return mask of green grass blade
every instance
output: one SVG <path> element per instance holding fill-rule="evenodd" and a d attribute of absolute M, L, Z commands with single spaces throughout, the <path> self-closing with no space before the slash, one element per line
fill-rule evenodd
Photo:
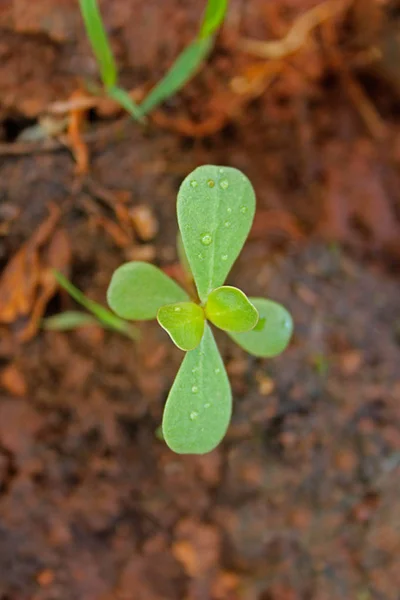
<path fill-rule="evenodd" d="M 212 45 L 212 39 L 208 37 L 203 39 L 199 39 L 191 43 L 178 57 L 170 69 L 164 77 L 151 91 L 139 107 L 142 117 L 147 114 L 166 99 L 173 95 L 178 91 L 192 78 L 211 49 Z"/>
<path fill-rule="evenodd" d="M 87 34 L 91 43 L 92 48 L 99 66 L 100 73 L 103 83 L 106 88 L 115 86 L 117 79 L 117 68 L 103 23 L 100 11 L 96 0 L 79 0 L 81 12 L 84 22 Z"/>
<path fill-rule="evenodd" d="M 208 0 L 208 1 L 200 31 L 199 35 L 200 39 L 212 36 L 222 23 L 224 19 L 227 10 L 228 4 L 228 0 Z"/>
<path fill-rule="evenodd" d="M 96 302 L 88 298 L 66 278 L 63 274 L 56 270 L 53 270 L 54 275 L 59 285 L 69 293 L 72 298 L 90 312 L 104 325 L 109 328 L 124 334 L 133 339 L 138 339 L 139 335 L 137 329 Z"/>
<path fill-rule="evenodd" d="M 139 107 L 133 100 L 127 91 L 119 87 L 114 86 L 107 89 L 107 94 L 118 103 L 136 120 L 140 121 L 144 121 L 144 118 Z"/>
<path fill-rule="evenodd" d="M 211 451 L 219 444 L 226 432 L 230 421 L 232 406 L 232 396 L 229 382 L 220 353 L 217 347 L 210 327 L 206 324 L 203 338 L 197 348 L 187 353 L 182 363 L 168 397 L 164 412 L 162 426 L 164 437 L 167 444 L 174 452 L 185 454 L 203 454 Z"/>
<path fill-rule="evenodd" d="M 98 320 L 89 314 L 77 311 L 65 311 L 65 312 L 43 319 L 42 324 L 43 329 L 55 331 L 68 331 L 83 327 L 91 326 L 99 324 Z"/>

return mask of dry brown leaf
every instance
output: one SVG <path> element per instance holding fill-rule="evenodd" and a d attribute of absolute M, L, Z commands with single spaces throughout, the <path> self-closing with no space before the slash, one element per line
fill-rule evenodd
<path fill-rule="evenodd" d="M 1 371 L 0 376 L 0 385 L 8 392 L 12 395 L 20 397 L 25 396 L 27 392 L 27 388 L 25 379 L 23 375 L 19 369 L 15 364 L 11 363 Z"/>
<path fill-rule="evenodd" d="M 54 228 L 60 216 L 60 210 L 54 205 L 50 205 L 50 215 L 39 227 L 29 240 L 22 246 L 15 256 L 11 259 L 6 267 L 0 280 L 0 323 L 10 324 L 22 317 L 27 317 L 33 306 L 36 292 L 41 276 L 39 257 L 39 249 L 46 242 Z"/>
<path fill-rule="evenodd" d="M 24 328 L 18 334 L 18 338 L 22 341 L 26 341 L 32 338 L 36 333 L 40 326 L 41 320 L 45 312 L 48 302 L 57 290 L 58 285 L 51 270 L 56 269 L 64 272 L 67 270 L 71 260 L 71 250 L 68 236 L 64 230 L 58 230 L 55 234 L 44 254 L 41 263 L 43 266 L 40 273 L 39 290 L 28 322 Z"/>

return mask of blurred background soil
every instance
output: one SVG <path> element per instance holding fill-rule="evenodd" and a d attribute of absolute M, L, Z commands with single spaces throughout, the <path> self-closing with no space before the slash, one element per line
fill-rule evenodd
<path fill-rule="evenodd" d="M 0 0 L 0 263 L 3 273 L 0 279 L 0 600 L 398 600 L 400 596 L 400 141 L 400 8 L 396 2 L 357 0 L 335 3 L 331 16 L 301 38 L 295 50 L 282 46 L 277 56 L 261 59 L 244 50 L 243 39 L 282 40 L 295 22 L 321 2 L 310 0 L 231 0 L 227 18 L 209 62 L 189 85 L 152 114 L 146 127 L 133 122 L 109 101 L 96 101 L 82 121 L 73 104 L 97 73 L 75 0 Z M 290 348 L 276 360 L 250 358 L 221 334 L 217 336 L 231 378 L 235 401 L 233 422 L 220 448 L 205 456 L 176 456 L 156 437 L 164 402 L 183 355 L 155 323 L 142 324 L 139 344 L 94 326 L 68 333 L 40 330 L 41 319 L 76 306 L 51 277 L 51 267 L 61 269 L 86 295 L 102 303 L 112 271 L 125 260 L 150 260 L 177 277 L 175 200 L 178 186 L 188 172 L 203 162 L 237 166 L 249 176 L 257 191 L 257 212 L 250 238 L 228 281 L 250 294 L 267 296 L 283 303 L 294 314 L 295 334 Z M 204 4 L 193 0 L 106 0 L 100 2 L 125 87 L 140 98 L 161 76 L 196 32 Z M 75 135 L 63 128 L 76 122 Z M 66 101 L 73 109 L 59 110 Z"/>

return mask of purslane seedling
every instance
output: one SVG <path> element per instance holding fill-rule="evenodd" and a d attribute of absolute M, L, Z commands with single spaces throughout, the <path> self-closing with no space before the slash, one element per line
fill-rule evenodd
<path fill-rule="evenodd" d="M 250 230 L 255 212 L 255 194 L 249 179 L 236 168 L 205 165 L 196 169 L 183 182 L 178 193 L 177 214 L 181 238 L 180 253 L 195 282 L 198 298 L 191 298 L 187 292 L 155 266 L 142 262 L 125 263 L 114 272 L 108 291 L 108 303 L 119 317 L 130 320 L 142 320 L 157 319 L 176 345 L 186 353 L 170 392 L 165 406 L 161 430 L 167 444 L 174 452 L 203 454 L 215 448 L 225 435 L 230 421 L 232 409 L 232 394 L 226 371 L 212 332 L 211 324 L 227 332 L 234 341 L 252 355 L 259 357 L 273 357 L 282 352 L 288 344 L 292 333 L 292 319 L 287 310 L 278 303 L 262 298 L 248 298 L 240 289 L 223 284 L 242 248 Z"/>

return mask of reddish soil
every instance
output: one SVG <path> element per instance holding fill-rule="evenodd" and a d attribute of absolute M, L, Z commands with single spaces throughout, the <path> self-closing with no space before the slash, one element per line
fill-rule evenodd
<path fill-rule="evenodd" d="M 261 63 L 237 51 L 239 36 L 281 38 L 299 15 L 318 3 L 311 0 L 232 2 L 227 21 L 211 60 L 195 80 L 154 115 L 145 129 L 123 118 L 116 109 L 93 109 L 89 116 L 90 175 L 78 176 L 69 150 L 57 142 L 28 142 L 19 136 L 37 124 L 52 102 L 66 100 L 95 70 L 75 1 L 0 0 L 0 263 L 5 271 L 21 248 L 31 249 L 27 266 L 14 286 L 19 293 L 38 270 L 46 317 L 77 306 L 65 294 L 49 286 L 46 268 L 57 265 L 90 297 L 103 303 L 111 272 L 126 259 L 146 258 L 175 274 L 176 194 L 180 182 L 193 167 L 206 162 L 240 167 L 254 183 L 257 194 L 257 214 L 251 236 L 228 281 L 251 294 L 267 296 L 282 302 L 294 314 L 295 334 L 290 348 L 276 360 L 260 360 L 249 357 L 222 335 L 217 336 L 230 375 L 235 399 L 234 420 L 222 445 L 208 456 L 174 456 L 156 436 L 166 396 L 183 355 L 155 323 L 143 323 L 138 344 L 97 327 L 66 333 L 36 330 L 35 312 L 22 310 L 0 328 L 0 600 L 399 600 L 400 581 L 400 298 L 399 106 L 396 55 L 396 3 L 352 2 L 352 11 L 314 35 L 280 67 L 279 73 L 263 90 L 238 102 L 231 84 L 238 72 L 250 85 Z M 143 90 L 156 81 L 196 30 L 201 11 L 197 2 L 102 1 L 125 86 Z M 148 206 L 159 230 L 127 229 L 124 208 Z M 360 59 L 373 46 L 382 49 L 380 62 L 371 64 Z M 55 218 L 43 234 L 49 211 Z M 27 323 L 35 326 L 23 341 Z M 1 287 L 0 313 L 6 295 Z"/>

